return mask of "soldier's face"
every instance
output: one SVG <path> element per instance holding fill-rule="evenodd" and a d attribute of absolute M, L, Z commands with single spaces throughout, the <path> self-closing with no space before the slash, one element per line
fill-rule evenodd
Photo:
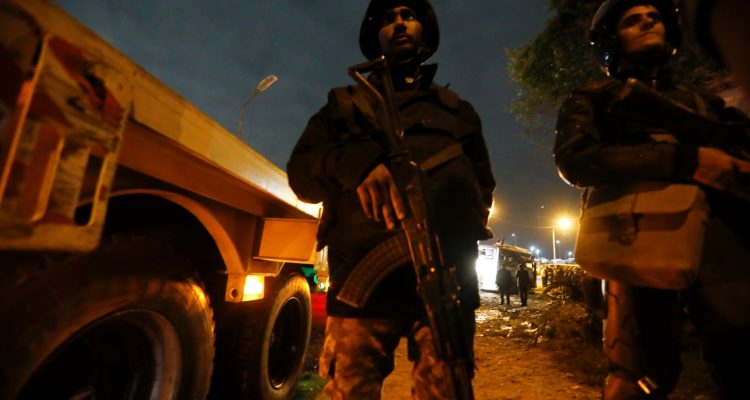
<path fill-rule="evenodd" d="M 666 43 L 665 35 L 666 31 L 660 14 L 657 8 L 651 5 L 639 5 L 630 8 L 624 12 L 617 22 L 617 36 L 620 42 L 625 55 L 634 55 L 662 51 L 665 49 Z"/>
<path fill-rule="evenodd" d="M 405 6 L 399 6 L 391 9 L 385 13 L 380 31 L 378 35 L 379 43 L 384 54 L 391 55 L 401 55 L 414 52 L 423 42 L 423 29 L 421 24 L 417 19 L 417 13 L 412 9 Z"/>

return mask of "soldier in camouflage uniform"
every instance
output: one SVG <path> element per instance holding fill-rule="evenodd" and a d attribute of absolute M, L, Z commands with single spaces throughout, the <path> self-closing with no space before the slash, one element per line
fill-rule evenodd
<path fill-rule="evenodd" d="M 394 351 L 402 337 L 408 338 L 410 359 L 414 362 L 412 396 L 419 399 L 440 399 L 446 394 L 444 367 L 435 357 L 430 330 L 416 287 L 416 279 L 406 246 L 383 247 L 403 233 L 398 227 L 398 220 L 404 217 L 404 206 L 387 167 L 388 160 L 377 119 L 371 109 L 374 105 L 357 85 L 332 89 L 327 104 L 312 117 L 294 149 L 287 166 L 290 185 L 301 200 L 324 203 L 324 210 L 318 235 L 320 246 L 328 246 L 330 278 L 327 307 L 326 337 L 320 360 L 320 375 L 330 379 L 325 390 L 331 399 L 380 399 L 383 381 L 394 369 Z M 437 20 L 432 6 L 425 0 L 371 1 L 360 31 L 360 49 L 370 61 L 384 54 L 388 58 L 401 120 L 404 128 L 404 144 L 426 172 L 426 194 L 447 263 L 456 267 L 467 337 L 474 338 L 474 310 L 480 305 L 474 264 L 477 254 L 476 240 L 490 237 L 486 225 L 495 185 L 478 117 L 471 105 L 449 90 L 432 82 L 437 66 L 423 64 L 437 49 L 439 38 Z M 395 270 L 380 281 L 363 307 L 354 307 L 338 298 L 353 269 L 368 262 L 375 268 L 393 266 Z M 376 73 L 367 78 L 378 88 L 380 79 Z"/>

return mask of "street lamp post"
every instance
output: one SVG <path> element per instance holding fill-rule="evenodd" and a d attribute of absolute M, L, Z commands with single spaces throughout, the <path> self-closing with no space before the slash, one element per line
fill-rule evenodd
<path fill-rule="evenodd" d="M 259 82 L 257 86 L 242 105 L 240 111 L 239 125 L 238 132 L 238 136 L 241 140 L 243 137 L 244 112 L 254 98 L 258 95 L 266 90 L 278 80 L 278 76 L 271 74 Z"/>
<path fill-rule="evenodd" d="M 514 242 L 514 246 L 517 246 L 517 238 L 515 233 L 512 233 L 512 235 Z"/>
<path fill-rule="evenodd" d="M 556 254 L 556 247 L 559 242 L 556 238 L 556 228 L 559 228 L 563 230 L 567 230 L 571 227 L 572 223 L 568 217 L 562 217 L 558 220 L 556 225 L 551 226 L 552 230 L 552 238 L 553 260 L 557 259 Z"/>
<path fill-rule="evenodd" d="M 553 254 L 552 260 L 555 260 L 556 258 L 556 241 L 557 243 L 555 236 L 555 226 L 552 226 L 552 250 L 553 248 L 552 256 Z"/>

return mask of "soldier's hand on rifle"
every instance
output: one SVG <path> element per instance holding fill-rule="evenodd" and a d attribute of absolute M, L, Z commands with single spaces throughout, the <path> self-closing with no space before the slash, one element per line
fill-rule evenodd
<path fill-rule="evenodd" d="M 357 188 L 357 192 L 363 211 L 368 218 L 379 222 L 384 220 L 388 229 L 395 229 L 397 221 L 405 218 L 405 212 L 401 197 L 390 172 L 384 164 L 379 164 L 368 175 Z"/>
<path fill-rule="evenodd" d="M 750 163 L 731 156 L 719 149 L 704 147 L 700 147 L 698 155 L 698 166 L 692 177 L 694 181 L 723 191 L 731 181 L 737 177 L 736 174 L 750 174 Z"/>

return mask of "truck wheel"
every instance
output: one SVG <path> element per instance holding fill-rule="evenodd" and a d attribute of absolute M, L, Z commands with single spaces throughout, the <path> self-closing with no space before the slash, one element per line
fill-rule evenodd
<path fill-rule="evenodd" d="M 190 261 L 163 247 L 141 239 L 124 239 L 103 244 L 92 253 L 72 256 L 53 256 L 57 262 L 43 262 L 51 257 L 32 255 L 1 269 L 0 316 L 6 323 L 0 334 L 0 398 L 36 399 L 41 398 L 91 399 L 157 398 L 162 399 L 204 399 L 209 388 L 213 356 L 213 322 L 207 294 L 191 277 Z"/>
<path fill-rule="evenodd" d="M 217 311 L 217 358 L 210 399 L 238 399 L 271 400 L 291 398 L 302 370 L 311 328 L 311 297 L 307 280 L 299 274 L 280 275 L 275 281 L 266 280 L 266 298 L 260 302 L 232 303 L 223 303 Z"/>

